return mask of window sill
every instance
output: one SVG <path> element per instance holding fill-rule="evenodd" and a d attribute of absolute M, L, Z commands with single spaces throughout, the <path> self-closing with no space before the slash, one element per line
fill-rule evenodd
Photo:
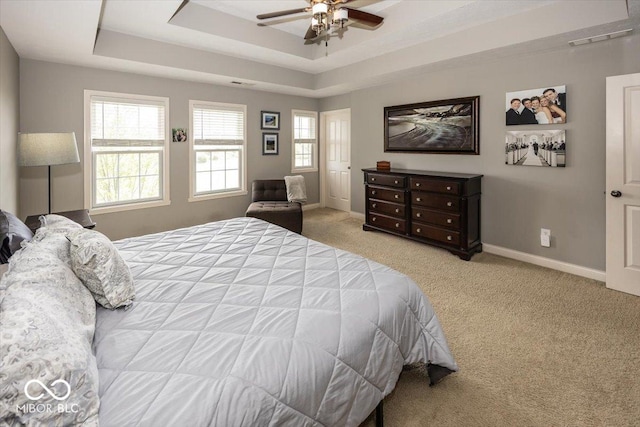
<path fill-rule="evenodd" d="M 97 215 L 125 211 L 158 207 L 171 205 L 171 200 L 161 200 L 159 201 L 145 202 L 139 203 L 135 203 L 123 205 L 113 206 L 94 208 L 89 208 L 89 215 Z"/>
<path fill-rule="evenodd" d="M 294 169 L 290 172 L 293 173 L 307 173 L 318 172 L 318 168 L 306 168 L 304 169 Z"/>
<path fill-rule="evenodd" d="M 206 194 L 195 196 L 189 197 L 188 202 L 197 202 L 215 199 L 227 198 L 230 197 L 243 196 L 248 194 L 248 192 L 244 190 L 239 190 L 237 191 L 220 193 L 210 194 Z"/>

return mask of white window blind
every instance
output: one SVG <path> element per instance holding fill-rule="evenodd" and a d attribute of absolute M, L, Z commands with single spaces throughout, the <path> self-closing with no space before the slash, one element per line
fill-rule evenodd
<path fill-rule="evenodd" d="M 317 167 L 317 130 L 316 126 L 317 120 L 317 112 L 301 111 L 293 110 L 293 170 L 315 170 Z"/>
<path fill-rule="evenodd" d="M 112 146 L 116 147 L 139 146 L 163 146 L 165 142 L 165 109 L 163 104 L 134 102 L 125 100 L 115 100 L 99 97 L 92 97 L 91 106 L 91 134 L 93 146 Z"/>
<path fill-rule="evenodd" d="M 210 106 L 194 104 L 193 109 L 193 136 L 195 145 L 240 145 L 244 144 L 244 108 L 231 106 Z"/>
<path fill-rule="evenodd" d="M 212 195 L 223 195 L 245 191 L 245 173 L 244 166 L 246 162 L 245 156 L 246 138 L 246 106 L 242 105 L 213 103 L 205 103 L 191 101 L 192 130 L 192 159 L 193 165 L 191 169 L 192 181 L 192 197 L 198 197 Z"/>
<path fill-rule="evenodd" d="M 91 161 L 89 175 L 91 179 L 91 209 L 102 208 L 114 208 L 141 203 L 168 201 L 165 180 L 167 134 L 166 123 L 168 112 L 168 98 L 146 97 L 138 98 L 134 95 L 114 94 L 119 96 L 89 95 L 89 125 Z"/>

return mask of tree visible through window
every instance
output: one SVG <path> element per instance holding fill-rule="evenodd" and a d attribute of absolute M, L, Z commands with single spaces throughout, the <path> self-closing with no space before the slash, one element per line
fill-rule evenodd
<path fill-rule="evenodd" d="M 165 196 L 164 185 L 164 172 L 165 152 L 168 139 L 167 130 L 165 125 L 168 107 L 168 98 L 137 97 L 132 95 L 118 94 L 94 94 L 90 92 L 90 136 L 92 191 L 91 208 L 97 208 L 163 200 Z"/>
<path fill-rule="evenodd" d="M 245 122 L 246 106 L 242 105 L 195 101 L 190 101 L 192 129 L 191 153 L 193 161 L 192 174 L 192 196 L 196 197 L 211 195 L 226 195 L 245 191 L 245 172 L 246 126 Z"/>

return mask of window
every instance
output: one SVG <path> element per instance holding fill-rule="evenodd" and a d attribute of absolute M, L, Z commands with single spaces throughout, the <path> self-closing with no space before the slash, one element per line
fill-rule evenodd
<path fill-rule="evenodd" d="M 190 117 L 192 133 L 190 137 L 190 153 L 191 201 L 246 194 L 246 105 L 228 104 L 198 101 L 190 101 Z"/>
<path fill-rule="evenodd" d="M 317 113 L 310 111 L 292 110 L 293 134 L 293 162 L 292 172 L 310 172 L 317 171 Z"/>
<path fill-rule="evenodd" d="M 168 152 L 169 132 L 168 127 L 169 99 L 165 98 L 92 91 L 85 91 L 85 145 L 85 155 L 86 207 L 95 212 L 105 212 L 164 205 L 168 204 L 169 186 L 165 173 L 168 169 Z"/>

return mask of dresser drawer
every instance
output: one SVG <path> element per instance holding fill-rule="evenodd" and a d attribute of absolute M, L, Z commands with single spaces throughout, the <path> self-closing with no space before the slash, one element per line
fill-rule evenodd
<path fill-rule="evenodd" d="M 386 229 L 393 231 L 402 233 L 406 233 L 406 221 L 402 219 L 387 217 L 389 216 L 379 215 L 374 213 L 370 213 L 368 217 L 368 223 L 374 226 Z"/>
<path fill-rule="evenodd" d="M 373 211 L 377 213 L 381 213 L 392 216 L 404 218 L 405 216 L 405 205 L 398 204 L 385 202 L 379 200 L 373 199 L 369 199 L 368 203 L 370 211 Z"/>
<path fill-rule="evenodd" d="M 402 176 L 381 174 L 369 173 L 367 175 L 367 183 L 372 184 L 384 186 L 388 186 L 400 188 L 404 188 L 405 186 L 406 178 Z"/>
<path fill-rule="evenodd" d="M 454 229 L 460 229 L 460 214 L 435 211 L 414 207 L 412 210 L 412 219 L 425 223 L 427 223 Z"/>
<path fill-rule="evenodd" d="M 410 187 L 412 190 L 416 190 L 439 193 L 457 195 L 461 194 L 461 187 L 459 182 L 438 180 L 424 178 L 412 177 L 410 179 Z"/>
<path fill-rule="evenodd" d="M 431 193 L 426 193 L 413 191 L 411 194 L 412 205 L 426 207 L 454 212 L 459 212 L 460 208 L 460 200 L 458 197 L 442 195 Z"/>
<path fill-rule="evenodd" d="M 405 194 L 404 190 L 397 190 L 389 189 L 378 187 L 367 186 L 367 193 L 368 197 L 383 200 L 401 203 L 405 203 Z"/>
<path fill-rule="evenodd" d="M 416 222 L 412 223 L 411 232 L 412 235 L 422 237 L 440 242 L 457 246 L 460 244 L 460 233 L 458 232 L 422 224 Z"/>

